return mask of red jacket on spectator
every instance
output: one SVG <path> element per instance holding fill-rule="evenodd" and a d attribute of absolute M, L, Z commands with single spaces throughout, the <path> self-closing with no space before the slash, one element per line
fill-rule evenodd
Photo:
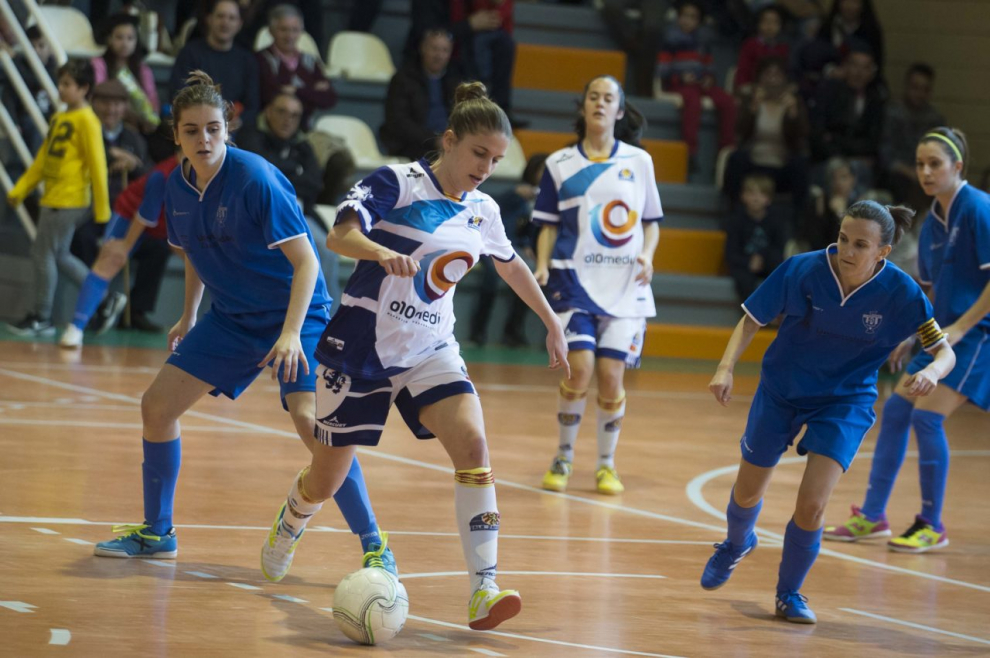
<path fill-rule="evenodd" d="M 498 11 L 502 19 L 501 29 L 508 33 L 512 34 L 514 28 L 513 19 L 514 0 L 450 0 L 451 23 L 456 23 L 467 20 L 471 15 L 478 11 L 493 10 Z"/>
<path fill-rule="evenodd" d="M 789 53 L 789 46 L 785 43 L 768 44 L 755 35 L 745 40 L 740 50 L 734 81 L 734 88 L 737 93 L 742 86 L 754 83 L 758 64 L 762 59 L 772 56 L 788 61 Z"/>
<path fill-rule="evenodd" d="M 312 112 L 319 109 L 328 110 L 336 104 L 337 99 L 336 94 L 319 61 L 309 53 L 299 53 L 296 58 L 297 64 L 294 70 L 290 69 L 273 45 L 255 53 L 260 71 L 260 88 L 261 106 L 266 107 L 285 85 L 295 87 L 295 93 L 302 103 L 304 114 L 301 125 L 306 128 Z"/>

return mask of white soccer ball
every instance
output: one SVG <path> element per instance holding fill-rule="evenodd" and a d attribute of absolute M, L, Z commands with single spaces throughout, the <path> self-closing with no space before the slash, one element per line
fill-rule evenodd
<path fill-rule="evenodd" d="M 389 640 L 400 632 L 406 620 L 409 605 L 407 592 L 401 582 L 384 568 L 371 567 L 358 570 L 343 578 L 334 592 L 333 607 L 333 616 L 340 630 L 348 637 L 358 643 L 371 645 Z"/>

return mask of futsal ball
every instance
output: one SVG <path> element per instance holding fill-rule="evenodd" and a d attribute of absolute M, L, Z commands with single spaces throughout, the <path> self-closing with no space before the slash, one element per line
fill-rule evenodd
<path fill-rule="evenodd" d="M 401 582 L 384 568 L 372 567 L 359 569 L 343 578 L 334 592 L 333 607 L 333 616 L 339 628 L 347 637 L 361 644 L 372 645 L 389 640 L 400 632 L 406 620 L 409 605 L 407 592 Z"/>

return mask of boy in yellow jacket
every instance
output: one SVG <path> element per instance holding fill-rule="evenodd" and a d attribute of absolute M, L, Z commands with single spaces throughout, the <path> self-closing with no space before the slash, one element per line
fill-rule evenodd
<path fill-rule="evenodd" d="M 34 161 L 8 195 L 8 202 L 16 208 L 42 180 L 44 185 L 36 237 L 31 252 L 35 273 L 35 299 L 32 311 L 20 322 L 6 325 L 13 333 L 26 336 L 52 335 L 55 330 L 50 319 L 59 270 L 81 286 L 88 272 L 84 263 L 69 252 L 74 230 L 88 219 L 91 204 L 96 223 L 106 223 L 110 217 L 106 158 L 100 122 L 88 103 L 94 80 L 93 70 L 88 61 L 70 60 L 58 70 L 58 87 L 60 99 L 68 107 L 52 117 L 46 138 Z"/>

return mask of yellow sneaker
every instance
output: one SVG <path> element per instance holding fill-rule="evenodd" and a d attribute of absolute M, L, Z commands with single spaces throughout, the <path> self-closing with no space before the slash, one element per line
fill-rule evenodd
<path fill-rule="evenodd" d="M 515 590 L 500 590 L 492 583 L 475 591 L 469 603 L 469 627 L 473 630 L 484 631 L 493 629 L 503 622 L 519 614 L 522 606 L 520 593 Z"/>
<path fill-rule="evenodd" d="M 548 491 L 565 492 L 572 470 L 572 465 L 570 461 L 558 455 L 554 459 L 548 471 L 543 475 L 542 487 Z"/>
<path fill-rule="evenodd" d="M 942 548 L 948 545 L 949 541 L 944 526 L 940 531 L 919 516 L 918 515 L 914 524 L 904 533 L 888 542 L 888 549 L 897 552 L 920 553 Z"/>
<path fill-rule="evenodd" d="M 617 495 L 624 492 L 624 488 L 614 468 L 606 466 L 601 466 L 596 472 L 597 492 L 608 495 Z"/>

